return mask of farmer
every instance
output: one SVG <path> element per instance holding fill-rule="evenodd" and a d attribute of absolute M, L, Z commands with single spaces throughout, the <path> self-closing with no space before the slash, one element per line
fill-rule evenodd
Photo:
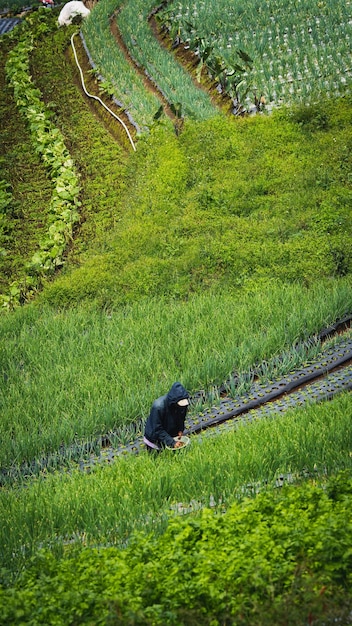
<path fill-rule="evenodd" d="M 144 434 L 144 442 L 149 452 L 155 450 L 160 451 L 164 446 L 173 447 L 181 447 L 182 443 L 173 439 L 177 436 L 182 436 L 184 428 L 186 414 L 188 409 L 189 401 L 189 394 L 180 382 L 175 382 L 167 394 L 158 398 L 154 401 L 148 418 L 146 422 Z"/>

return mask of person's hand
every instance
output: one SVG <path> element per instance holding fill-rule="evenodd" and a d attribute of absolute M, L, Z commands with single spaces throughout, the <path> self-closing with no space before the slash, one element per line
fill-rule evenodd
<path fill-rule="evenodd" d="M 181 437 L 183 433 L 181 432 L 183 431 L 179 431 L 178 433 L 178 437 Z"/>
<path fill-rule="evenodd" d="M 174 447 L 177 448 L 178 448 L 183 446 L 183 442 L 179 441 L 176 442 Z"/>

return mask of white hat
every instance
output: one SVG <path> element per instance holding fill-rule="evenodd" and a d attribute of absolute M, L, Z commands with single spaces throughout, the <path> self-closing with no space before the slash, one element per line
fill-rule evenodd
<path fill-rule="evenodd" d="M 189 400 L 186 398 L 180 400 L 176 403 L 180 406 L 185 406 L 189 405 Z"/>

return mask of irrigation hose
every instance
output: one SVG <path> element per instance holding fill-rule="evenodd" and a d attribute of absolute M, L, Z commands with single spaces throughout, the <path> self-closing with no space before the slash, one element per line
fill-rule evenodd
<path fill-rule="evenodd" d="M 123 127 L 128 137 L 134 151 L 136 151 L 136 148 L 130 133 L 126 125 L 121 118 L 117 116 L 114 112 L 110 110 L 100 98 L 94 95 L 89 93 L 86 88 L 85 84 L 82 70 L 79 64 L 75 47 L 73 41 L 74 36 L 78 33 L 74 33 L 71 38 L 71 43 L 76 63 L 80 73 L 81 80 L 82 86 L 84 91 L 87 96 L 98 101 Z"/>

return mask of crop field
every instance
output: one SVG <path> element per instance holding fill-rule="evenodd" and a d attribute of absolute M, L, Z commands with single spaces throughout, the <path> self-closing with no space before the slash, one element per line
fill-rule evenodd
<path fill-rule="evenodd" d="M 25 557 L 31 557 L 42 543 L 49 544 L 53 539 L 59 545 L 84 533 L 87 544 L 122 545 L 133 532 L 144 530 L 149 532 L 165 528 L 168 517 L 186 513 L 189 506 L 195 510 L 211 506 L 221 510 L 228 508 L 243 490 L 249 496 L 267 482 L 273 485 L 280 475 L 298 475 L 303 472 L 317 476 L 330 475 L 340 470 L 352 468 L 351 446 L 352 430 L 350 417 L 352 408 L 351 394 L 343 394 L 332 402 L 297 410 L 273 420 L 261 420 L 215 437 L 211 436 L 192 437 L 190 447 L 177 456 L 165 451 L 165 456 L 154 459 L 145 453 L 121 459 L 112 465 L 97 467 L 87 474 L 71 467 L 46 476 L 44 471 L 40 476 L 29 481 L 24 478 L 12 489 L 5 487 L 0 491 L 0 543 L 3 555 L 3 566 L 19 569 Z"/>
<path fill-rule="evenodd" d="M 142 80 L 131 66 L 118 46 L 111 32 L 109 19 L 118 5 L 116 0 L 104 0 L 94 7 L 94 13 L 84 23 L 82 29 L 88 48 L 91 52 L 92 58 L 98 72 L 100 72 L 118 100 L 123 104 L 124 109 L 128 111 L 140 131 L 146 130 L 152 124 L 153 118 L 159 108 L 160 103 L 156 96 L 149 92 L 144 86 Z"/>
<path fill-rule="evenodd" d="M 274 106 L 296 102 L 321 101 L 331 96 L 336 96 L 350 92 L 352 69 L 352 2 L 340 0 L 323 0 L 319 2 L 308 0 L 265 0 L 261 2 L 250 0 L 244 4 L 236 0 L 209 0 L 191 3 L 187 0 L 175 0 L 167 5 L 159 15 L 160 20 L 168 29 L 173 39 L 178 37 L 190 47 L 209 68 L 214 78 L 232 97 L 236 97 L 236 84 L 239 99 L 250 107 L 254 101 L 253 95 L 264 96 L 267 104 Z M 243 51 L 253 60 L 252 69 L 246 68 L 238 54 L 239 49 Z M 245 72 L 238 72 L 235 66 L 240 66 Z"/>
<path fill-rule="evenodd" d="M 136 1 L 136 0 L 124 3 L 117 19 L 122 34 L 131 54 L 153 79 L 158 87 L 165 95 L 168 101 L 174 105 L 181 104 L 181 114 L 196 119 L 206 119 L 216 115 L 216 111 L 210 101 L 209 95 L 196 87 L 187 72 L 177 63 L 169 52 L 163 49 L 156 40 L 148 22 L 148 15 L 154 7 L 154 2 Z"/>
<path fill-rule="evenodd" d="M 97 67 L 88 74 L 92 88 L 116 94 L 138 126 L 135 152 L 83 93 L 69 40 L 81 27 L 57 28 L 58 9 L 35 11 L 0 41 L 1 62 L 0 145 L 0 269 L 1 273 L 0 356 L 0 624 L 58 626 L 123 624 L 127 626 L 217 626 L 236 623 L 248 626 L 347 625 L 351 620 L 352 394 L 347 391 L 296 405 L 281 413 L 248 413 L 248 421 L 190 436 L 190 445 L 179 451 L 150 455 L 142 448 L 135 454 L 108 455 L 116 447 L 141 433 L 152 402 L 179 379 L 192 396 L 188 417 L 195 420 L 225 400 L 242 398 L 254 377 L 274 386 L 277 375 L 293 375 L 340 337 L 322 343 L 319 332 L 352 313 L 352 229 L 351 202 L 352 106 L 348 95 L 275 110 L 270 115 L 226 116 L 211 106 L 205 114 L 191 112 L 192 95 L 179 133 L 167 117 L 156 115 L 161 100 L 149 91 L 133 65 L 127 61 L 111 31 L 109 17 L 113 16 L 135 60 L 161 80 L 170 72 L 145 31 L 151 3 L 100 0 L 83 26 L 85 40 Z M 222 15 L 212 6 L 217 32 L 227 33 L 227 5 L 221 1 Z M 319 6 L 327 21 L 333 7 L 322 1 Z M 242 62 L 255 52 L 243 43 Z M 177 102 L 173 77 L 169 99 Z M 180 3 L 165 9 L 185 11 Z M 81 60 L 85 51 L 76 37 Z M 345 9 L 337 3 L 339 21 Z M 263 16 L 269 4 L 257 7 Z M 102 71 L 104 86 L 95 77 Z M 250 3 L 241 12 L 249 16 Z"/>
<path fill-rule="evenodd" d="M 214 294 L 212 298 L 202 296 L 194 297 L 186 306 L 181 303 L 168 304 L 151 300 L 110 313 L 87 313 L 82 305 L 69 315 L 53 313 L 45 307 L 39 318 L 34 314 L 23 315 L 18 312 L 10 323 L 3 321 L 1 355 L 4 370 L 1 385 L 2 403 L 1 440 L 6 443 L 0 451 L 1 466 L 5 468 L 55 452 L 59 447 L 94 438 L 118 427 L 127 426 L 145 419 L 153 398 L 162 395 L 164 385 L 170 380 L 182 378 L 189 389 L 195 391 L 200 388 L 211 389 L 225 380 L 234 367 L 238 373 L 244 373 L 256 362 L 268 360 L 288 348 L 298 339 L 303 339 L 302 327 L 309 336 L 320 329 L 331 316 L 338 318 L 351 307 L 351 295 L 347 281 L 340 280 L 336 285 L 323 284 L 306 292 L 295 287 L 284 289 L 273 286 L 269 290 L 249 295 L 237 304 L 225 293 Z M 290 370 L 292 364 L 289 360 L 285 369 Z M 61 350 L 64 337 L 66 349 Z M 141 380 L 149 382 L 140 385 Z"/>

